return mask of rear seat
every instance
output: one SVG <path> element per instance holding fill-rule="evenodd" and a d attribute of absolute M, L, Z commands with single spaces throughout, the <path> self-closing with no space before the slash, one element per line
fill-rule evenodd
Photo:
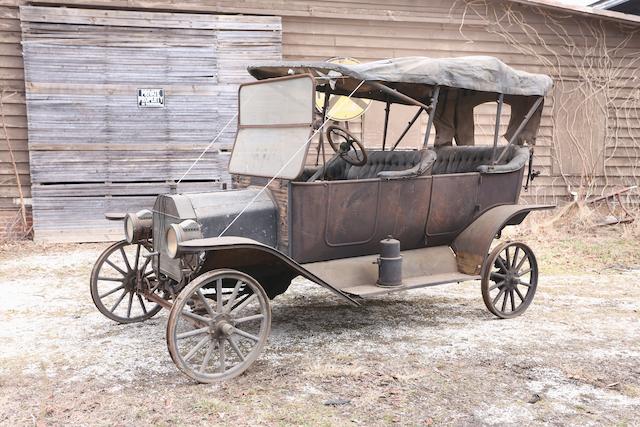
<path fill-rule="evenodd" d="M 436 148 L 437 157 L 433 166 L 432 175 L 474 172 L 489 173 L 504 173 L 516 171 L 523 167 L 528 159 L 529 155 L 529 148 L 512 145 L 507 146 L 507 153 L 500 163 L 491 167 L 490 165 L 493 151 L 493 147 L 489 146 L 459 146 L 453 147 L 449 146 Z M 505 146 L 500 146 L 496 152 L 496 159 L 500 154 Z"/>

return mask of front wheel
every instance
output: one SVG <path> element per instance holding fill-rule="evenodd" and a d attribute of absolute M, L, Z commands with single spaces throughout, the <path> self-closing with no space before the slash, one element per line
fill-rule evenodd
<path fill-rule="evenodd" d="M 233 270 L 215 270 L 203 274 L 195 279 L 184 288 L 176 299 L 169 316 L 166 335 L 169 352 L 175 364 L 183 373 L 199 382 L 210 383 L 233 378 L 243 373 L 257 359 L 265 344 L 270 331 L 271 313 L 268 297 L 258 282 L 246 274 Z"/>
<path fill-rule="evenodd" d="M 144 321 L 156 315 L 162 307 L 145 299 L 143 292 L 150 287 L 151 282 L 157 280 L 151 264 L 150 250 L 140 242 L 131 244 L 126 241 L 120 241 L 107 248 L 97 260 L 92 271 L 90 281 L 90 291 L 94 304 L 103 315 L 119 323 L 131 323 Z"/>
<path fill-rule="evenodd" d="M 500 318 L 513 318 L 524 313 L 533 300 L 536 291 L 538 278 L 538 265 L 532 250 L 522 242 L 506 242 L 497 246 L 490 254 L 484 267 L 481 282 L 482 296 L 487 309 L 493 314 Z"/>

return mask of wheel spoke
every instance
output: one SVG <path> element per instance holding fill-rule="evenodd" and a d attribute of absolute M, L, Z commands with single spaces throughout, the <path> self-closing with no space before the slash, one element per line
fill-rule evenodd
<path fill-rule="evenodd" d="M 498 256 L 496 260 L 497 260 L 500 265 L 502 270 L 505 271 L 509 270 L 508 269 L 506 266 L 505 261 L 501 258 L 503 257 Z"/>
<path fill-rule="evenodd" d="M 236 343 L 235 343 L 231 337 L 226 337 L 226 338 L 229 343 L 231 347 L 238 356 L 242 362 L 243 361 L 245 360 L 245 356 L 242 353 L 240 349 Z"/>
<path fill-rule="evenodd" d="M 112 314 L 127 294 L 127 290 L 124 290 L 120 297 L 112 307 L 110 310 L 110 311 Z"/>
<path fill-rule="evenodd" d="M 498 282 L 493 285 L 490 288 L 489 286 L 489 291 L 493 290 L 502 285 L 506 282 L 504 280 L 499 282 Z"/>
<path fill-rule="evenodd" d="M 531 272 L 532 270 L 533 269 L 529 268 L 523 272 L 518 273 L 517 276 L 517 277 L 521 277 Z"/>
<path fill-rule="evenodd" d="M 138 243 L 136 250 L 136 254 L 134 266 L 134 270 L 138 271 L 140 253 L 141 249 L 141 245 L 139 244 Z"/>
<path fill-rule="evenodd" d="M 509 293 L 507 292 L 504 293 L 504 297 L 503 299 L 501 311 L 504 312 L 506 308 L 507 300 Z"/>
<path fill-rule="evenodd" d="M 256 336 L 244 331 L 234 327 L 233 330 L 233 332 L 244 337 L 252 340 L 256 342 L 260 341 L 258 340 L 260 339 Z"/>
<path fill-rule="evenodd" d="M 527 282 L 523 282 L 522 280 L 518 280 L 518 282 L 517 283 L 524 286 L 529 287 L 531 287 L 531 284 Z"/>
<path fill-rule="evenodd" d="M 226 369 L 225 352 L 224 340 L 220 340 L 218 341 L 219 351 L 219 362 L 220 360 L 219 368 L 219 372 L 223 373 Z"/>
<path fill-rule="evenodd" d="M 211 319 L 189 312 L 183 309 L 182 313 L 185 317 L 189 318 L 193 321 L 207 325 L 210 323 Z"/>
<path fill-rule="evenodd" d="M 206 373 L 206 369 L 213 352 L 214 348 L 213 344 L 213 340 L 209 340 L 209 347 L 203 359 L 200 370 L 201 373 Z"/>
<path fill-rule="evenodd" d="M 178 340 L 206 333 L 209 331 L 209 327 L 204 327 L 202 328 L 196 329 L 179 334 L 176 335 L 176 339 Z"/>
<path fill-rule="evenodd" d="M 516 247 L 511 265 L 511 269 L 513 269 L 515 267 L 518 257 L 520 251 L 520 247 L 518 246 L 516 246 Z"/>
<path fill-rule="evenodd" d="M 133 270 L 132 269 L 129 262 L 126 254 L 123 247 L 121 247 L 120 250 L 122 257 L 129 272 Z"/>
<path fill-rule="evenodd" d="M 215 317 L 217 313 L 213 311 L 207 300 L 203 294 L 202 293 L 200 289 L 199 288 L 196 292 L 198 296 L 201 300 L 203 303 L 208 314 L 213 318 Z"/>
<path fill-rule="evenodd" d="M 121 285 L 103 294 L 99 295 L 99 298 L 102 299 L 124 288 L 124 285 Z"/>
<path fill-rule="evenodd" d="M 133 303 L 134 292 L 132 291 L 130 291 L 129 299 L 128 304 L 127 314 L 127 318 L 129 318 L 131 317 L 132 301 Z"/>
<path fill-rule="evenodd" d="M 497 278 L 501 279 L 505 279 L 506 277 L 506 275 L 504 274 L 493 272 L 491 274 L 491 278 L 492 280 L 497 277 Z"/>
<path fill-rule="evenodd" d="M 523 256 L 523 257 L 514 269 L 513 271 L 518 275 L 519 270 L 520 270 L 527 259 L 526 252 Z"/>
<path fill-rule="evenodd" d="M 112 262 L 110 260 L 106 260 L 105 262 L 120 273 L 124 276 L 128 275 L 127 274 L 127 273 L 123 271 L 120 267 L 117 266 Z"/>
<path fill-rule="evenodd" d="M 221 313 L 223 308 L 222 293 L 222 279 L 218 279 L 217 281 L 216 279 L 216 296 L 217 308 L 217 312 Z"/>
<path fill-rule="evenodd" d="M 492 305 L 495 307 L 500 298 L 503 294 L 505 291 L 504 287 L 503 289 L 500 289 L 499 293 L 497 295 L 494 299 Z"/>
<path fill-rule="evenodd" d="M 241 286 L 243 282 L 239 280 L 238 279 L 232 293 L 227 302 L 223 311 L 226 313 L 230 312 L 230 311 L 234 304 L 237 297 L 237 295 Z"/>
<path fill-rule="evenodd" d="M 137 294 L 137 297 L 142 309 L 144 314 L 146 315 L 147 314 L 147 310 L 142 297 L 140 294 Z"/>
<path fill-rule="evenodd" d="M 210 342 L 210 337 L 207 335 L 192 348 L 187 354 L 184 358 L 185 363 L 186 362 L 190 360 L 209 340 Z"/>
<path fill-rule="evenodd" d="M 515 311 L 515 310 L 514 292 L 512 288 L 509 293 L 510 294 L 511 306 L 511 310 L 512 312 Z"/>
<path fill-rule="evenodd" d="M 237 306 L 232 309 L 230 313 L 234 313 L 234 312 L 238 313 L 243 309 L 256 297 L 257 299 L 256 294 L 252 294 L 249 296 Z"/>
<path fill-rule="evenodd" d="M 98 277 L 97 280 L 100 281 L 106 281 L 119 282 L 123 282 L 124 280 L 124 278 L 118 278 L 102 277 Z"/>
<path fill-rule="evenodd" d="M 524 302 L 524 298 L 522 294 L 519 289 L 515 285 L 514 289 L 517 294 L 521 300 L 523 302 Z"/>
<path fill-rule="evenodd" d="M 236 324 L 247 322 L 255 320 L 260 320 L 264 318 L 264 315 L 262 314 L 257 314 L 255 315 L 249 316 L 237 319 L 235 321 Z"/>

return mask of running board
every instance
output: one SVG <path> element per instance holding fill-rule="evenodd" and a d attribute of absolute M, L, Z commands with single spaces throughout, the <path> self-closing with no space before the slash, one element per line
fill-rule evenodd
<path fill-rule="evenodd" d="M 474 276 L 461 273 L 452 273 L 450 274 L 439 274 L 427 276 L 420 276 L 404 279 L 402 285 L 391 287 L 381 287 L 377 285 L 361 285 L 342 289 L 343 292 L 353 295 L 364 297 L 383 295 L 396 292 L 450 283 L 454 283 L 472 280 L 477 280 L 481 276 Z"/>
<path fill-rule="evenodd" d="M 318 277 L 345 293 L 362 297 L 380 295 L 416 288 L 480 279 L 480 275 L 469 275 L 459 272 L 457 267 L 456 256 L 449 246 L 439 246 L 402 251 L 403 262 L 402 269 L 403 273 L 402 285 L 395 287 L 381 287 L 376 284 L 378 277 L 377 255 L 371 255 L 305 264 L 303 267 Z"/>

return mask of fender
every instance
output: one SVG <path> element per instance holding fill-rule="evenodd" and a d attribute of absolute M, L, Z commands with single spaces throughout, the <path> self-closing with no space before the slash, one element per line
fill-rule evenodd
<path fill-rule="evenodd" d="M 451 246 L 455 253 L 459 271 L 466 274 L 481 274 L 492 242 L 496 235 L 506 226 L 520 224 L 531 211 L 551 209 L 556 205 L 503 205 L 489 209 L 481 215 L 458 235 Z"/>
<path fill-rule="evenodd" d="M 299 275 L 326 288 L 335 294 L 353 304 L 359 307 L 360 303 L 345 293 L 319 278 L 286 255 L 271 247 L 248 238 L 229 236 L 186 240 L 179 244 L 181 253 L 205 252 L 205 258 L 202 268 L 202 273 L 217 268 L 231 268 L 247 273 L 256 279 L 265 289 L 270 298 L 286 291 L 291 280 Z"/>

